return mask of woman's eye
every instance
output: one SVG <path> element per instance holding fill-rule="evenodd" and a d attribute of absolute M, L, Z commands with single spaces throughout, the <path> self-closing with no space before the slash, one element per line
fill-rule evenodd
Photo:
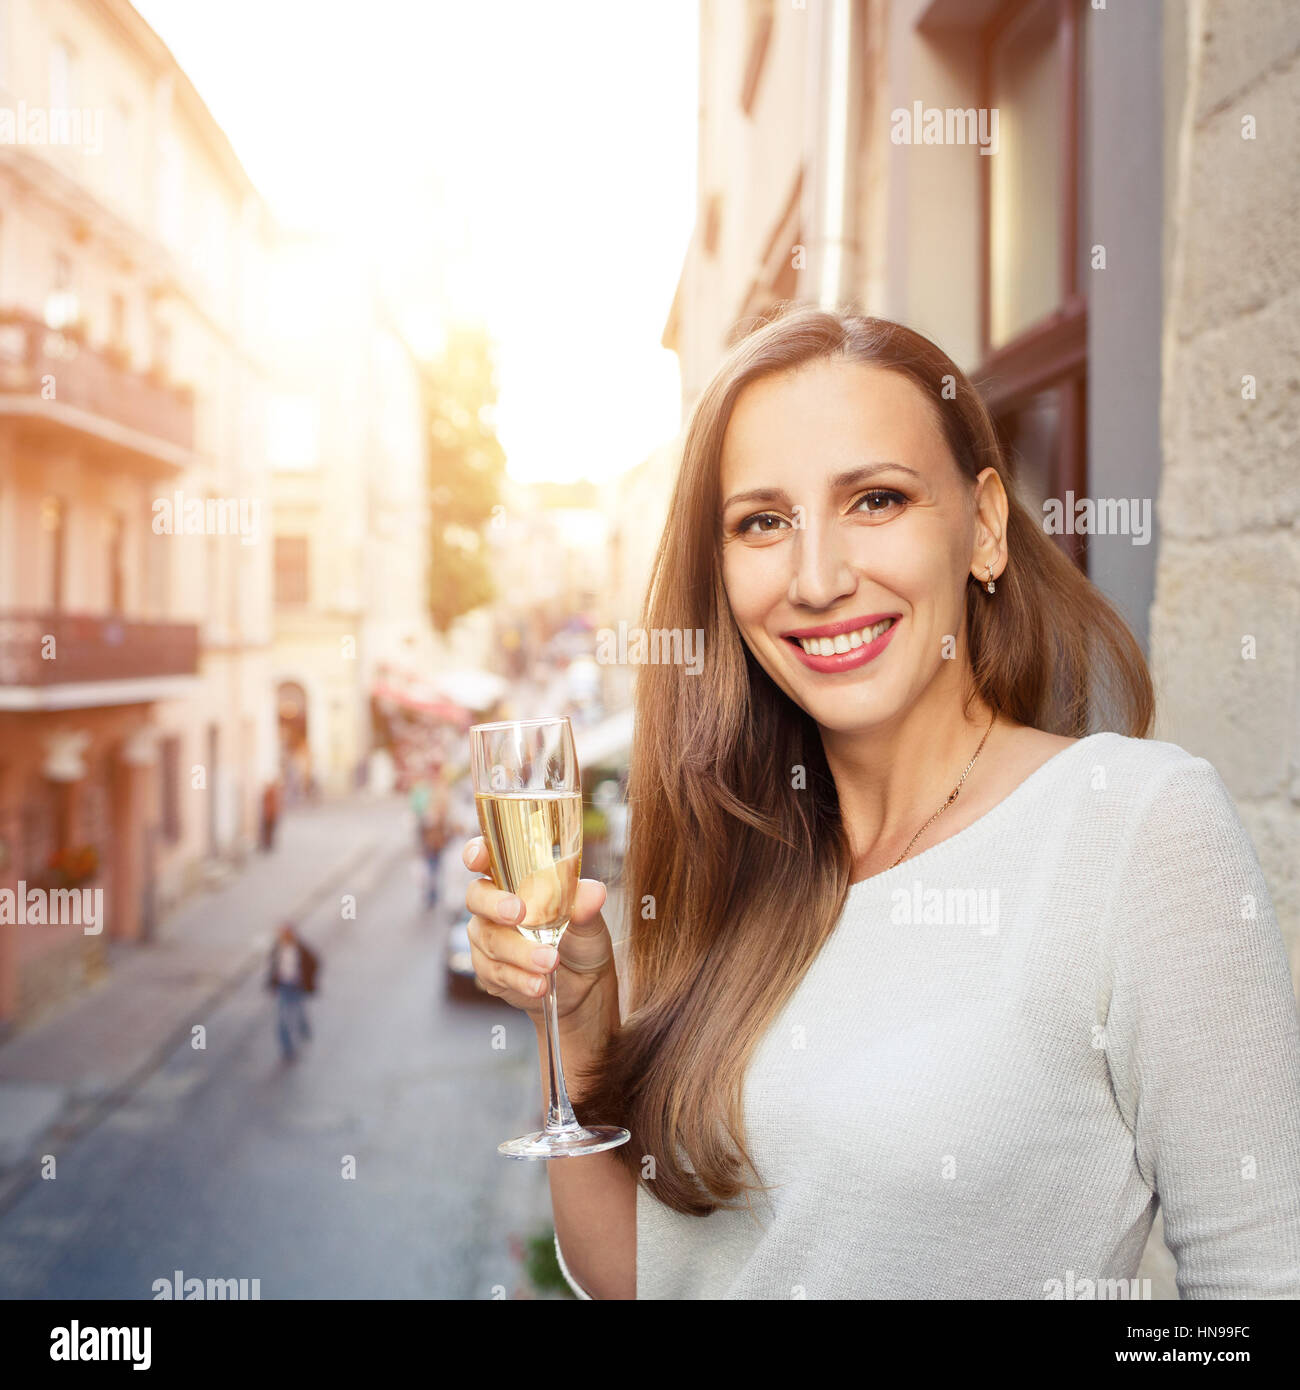
<path fill-rule="evenodd" d="M 762 513 L 747 518 L 741 522 L 737 529 L 738 534 L 768 534 L 788 525 L 785 518 L 773 513 Z"/>
<path fill-rule="evenodd" d="M 854 509 L 871 514 L 888 514 L 893 508 L 906 504 L 906 498 L 899 492 L 886 489 L 875 489 L 863 495 Z"/>

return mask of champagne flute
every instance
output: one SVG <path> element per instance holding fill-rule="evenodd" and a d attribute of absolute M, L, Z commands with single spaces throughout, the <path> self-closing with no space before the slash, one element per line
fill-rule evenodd
<path fill-rule="evenodd" d="M 470 730 L 471 761 L 477 812 L 490 860 L 491 876 L 497 887 L 520 898 L 526 911 L 516 930 L 538 945 L 558 947 L 571 916 L 579 878 L 582 844 L 582 790 L 571 725 L 567 717 L 500 722 L 473 726 Z M 578 1124 L 568 1097 L 561 1060 L 556 993 L 556 970 L 551 971 L 544 1007 L 548 1065 L 548 1108 L 545 1129 L 499 1144 L 498 1152 L 517 1159 L 547 1159 L 596 1153 L 629 1141 L 629 1130 L 615 1126 Z"/>

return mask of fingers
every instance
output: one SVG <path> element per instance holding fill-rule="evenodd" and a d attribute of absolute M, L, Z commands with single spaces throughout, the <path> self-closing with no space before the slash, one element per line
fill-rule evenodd
<path fill-rule="evenodd" d="M 501 892 L 490 879 L 480 878 L 470 884 L 466 894 L 466 904 L 470 912 L 511 927 L 516 926 L 524 917 L 524 904 L 517 895 Z"/>
<path fill-rule="evenodd" d="M 517 895 L 503 892 L 487 877 L 472 882 L 466 894 L 466 904 L 470 912 L 512 927 L 523 920 L 525 907 Z M 570 928 L 594 925 L 596 930 L 604 930 L 604 924 L 599 915 L 607 897 L 607 889 L 601 881 L 594 879 L 580 879 L 570 920 Z M 489 868 L 487 851 L 482 837 L 476 837 L 467 843 L 461 856 L 467 868 L 486 874 Z"/>
<path fill-rule="evenodd" d="M 517 894 L 503 892 L 486 876 L 471 882 L 466 894 L 466 905 L 472 915 L 468 928 L 473 964 L 480 979 L 493 994 L 512 992 L 529 999 L 540 998 L 547 986 L 547 978 L 560 958 L 555 948 L 536 946 L 515 929 L 525 916 L 525 906 Z M 603 970 L 610 958 L 610 944 L 601 912 L 607 898 L 607 887 L 597 879 L 580 879 L 572 913 L 564 939 L 564 965 L 579 975 Z M 461 856 L 467 868 L 485 873 L 489 870 L 487 849 L 481 836 L 466 843 Z"/>
<path fill-rule="evenodd" d="M 496 925 L 475 915 L 470 921 L 467 931 L 471 945 L 471 958 L 476 973 L 491 992 L 513 991 L 531 998 L 540 998 L 547 988 L 547 978 L 559 957 L 554 947 L 537 947 L 513 929 Z"/>
<path fill-rule="evenodd" d="M 470 920 L 467 930 L 472 945 L 478 948 L 486 958 L 494 962 L 508 964 L 529 972 L 549 972 L 557 958 L 555 948 L 537 945 L 512 928 L 504 927 L 476 914 Z"/>
<path fill-rule="evenodd" d="M 516 895 L 503 892 L 488 878 L 481 878 L 470 884 L 466 897 L 466 904 L 471 913 L 498 921 L 508 926 L 514 926 L 524 919 L 525 911 L 524 904 Z M 462 857 L 466 867 L 485 874 L 489 872 L 489 857 L 482 836 L 470 840 L 463 849 Z"/>
<path fill-rule="evenodd" d="M 579 879 L 570 920 L 570 927 L 587 925 L 594 919 L 598 919 L 608 895 L 606 887 L 599 879 Z"/>
<path fill-rule="evenodd" d="M 609 965 L 612 950 L 610 936 L 600 911 L 607 897 L 605 886 L 598 880 L 579 880 L 573 915 L 560 945 L 561 963 L 570 971 L 584 975 L 604 970 Z"/>
<path fill-rule="evenodd" d="M 548 974 L 535 966 L 529 969 L 492 958 L 481 948 L 481 937 L 475 938 L 473 923 L 480 919 L 473 919 L 470 930 L 471 946 L 471 960 L 476 973 L 488 991 L 496 995 L 512 992 L 530 999 L 540 999 L 548 987 Z"/>

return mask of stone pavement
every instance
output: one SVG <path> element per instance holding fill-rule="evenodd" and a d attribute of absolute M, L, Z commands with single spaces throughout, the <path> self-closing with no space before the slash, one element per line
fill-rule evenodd
<path fill-rule="evenodd" d="M 263 969 L 277 923 L 284 918 L 302 919 L 332 895 L 363 895 L 398 858 L 408 856 L 414 834 L 409 809 L 402 798 L 357 799 L 296 811 L 282 821 L 275 851 L 251 856 L 244 868 L 216 889 L 198 893 L 161 924 L 154 941 L 146 945 L 112 943 L 106 977 L 21 1029 L 0 1047 L 0 1207 L 32 1177 L 43 1140 L 64 1142 L 90 1126 L 153 1071 L 194 1022 L 252 972 Z"/>

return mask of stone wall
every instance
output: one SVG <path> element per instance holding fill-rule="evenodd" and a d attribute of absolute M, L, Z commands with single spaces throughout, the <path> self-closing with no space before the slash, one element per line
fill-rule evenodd
<path fill-rule="evenodd" d="M 1151 657 L 1159 696 L 1156 734 L 1212 761 L 1226 782 L 1257 847 L 1300 982 L 1300 419 L 1300 52 L 1300 17 L 1292 0 L 1175 0 L 1185 46 L 1168 48 L 1169 63 L 1182 65 L 1184 89 L 1166 217 L 1170 261 L 1163 341 L 1161 540 L 1151 624 Z"/>
<path fill-rule="evenodd" d="M 1162 353 L 1160 540 L 1150 627 L 1150 658 L 1157 689 L 1157 736 L 1213 762 L 1229 788 L 1258 850 L 1291 955 L 1294 979 L 1300 980 L 1300 571 L 1300 176 L 1295 132 L 1300 126 L 1300 19 L 1291 0 L 1167 0 L 1163 13 L 1165 32 L 1165 300 Z M 1139 1271 L 1159 1299 L 1176 1298 L 1175 1266 L 1158 1219 Z"/>

